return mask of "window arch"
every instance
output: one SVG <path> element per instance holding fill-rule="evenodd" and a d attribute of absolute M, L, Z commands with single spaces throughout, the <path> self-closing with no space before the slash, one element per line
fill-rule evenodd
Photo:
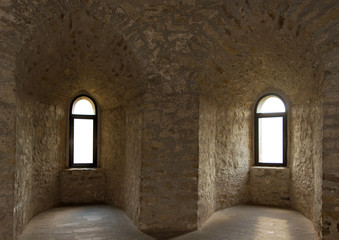
<path fill-rule="evenodd" d="M 262 166 L 286 166 L 287 164 L 286 154 L 287 148 L 287 116 L 286 105 L 282 98 L 275 94 L 268 94 L 261 97 L 256 104 L 255 111 L 255 165 Z"/>
<path fill-rule="evenodd" d="M 88 96 L 83 95 L 77 97 L 72 101 L 70 111 L 70 136 L 69 141 L 70 145 L 69 154 L 69 167 L 97 167 L 97 110 L 96 105 L 93 99 Z"/>

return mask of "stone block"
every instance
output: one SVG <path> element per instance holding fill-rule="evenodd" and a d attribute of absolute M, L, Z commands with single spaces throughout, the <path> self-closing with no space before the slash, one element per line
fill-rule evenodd
<path fill-rule="evenodd" d="M 95 203 L 104 202 L 105 198 L 105 177 L 103 169 L 78 169 L 73 168 L 69 169 L 66 169 L 61 172 L 61 203 L 66 204 L 72 204 Z"/>
<path fill-rule="evenodd" d="M 250 190 L 251 202 L 255 204 L 269 205 L 283 207 L 289 207 L 291 203 L 290 202 L 290 194 L 289 190 L 290 180 L 290 169 L 282 167 L 250 167 Z"/>

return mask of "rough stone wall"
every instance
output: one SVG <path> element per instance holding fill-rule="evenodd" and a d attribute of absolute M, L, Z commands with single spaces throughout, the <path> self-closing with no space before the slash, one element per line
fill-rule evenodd
<path fill-rule="evenodd" d="M 322 201 L 322 216 L 323 230 L 322 228 L 323 239 L 330 240 L 338 239 L 339 235 L 339 173 L 338 162 L 339 150 L 339 139 L 338 134 L 339 118 L 338 111 L 339 113 L 338 86 L 338 73 L 334 73 L 336 77 L 332 76 L 330 87 L 327 89 L 324 105 L 324 130 L 323 155 L 324 153 L 323 162 L 323 168 Z"/>
<path fill-rule="evenodd" d="M 13 215 L 14 203 L 15 169 L 16 133 L 16 123 L 15 119 L 16 113 L 15 104 L 16 106 L 14 76 L 13 72 L 14 68 L 15 51 L 9 48 L 3 43 L 7 41 L 14 41 L 13 36 L 4 32 L 0 36 L 0 50 L 1 54 L 0 63 L 0 180 L 1 184 L 0 191 L 0 239 L 7 240 L 12 240 L 13 236 L 13 225 L 14 219 Z M 0 18 L 0 26 L 5 25 L 4 18 Z"/>
<path fill-rule="evenodd" d="M 250 199 L 251 203 L 258 204 L 268 205 L 282 207 L 290 207 L 290 185 L 290 168 L 260 167 L 250 167 Z"/>
<path fill-rule="evenodd" d="M 141 178 L 141 170 L 142 148 L 142 128 L 143 118 L 141 104 L 136 102 L 135 103 L 128 105 L 126 109 L 126 157 L 125 172 L 124 181 L 125 183 L 123 191 L 119 194 L 124 194 L 124 204 L 123 208 L 134 223 L 138 224 L 140 209 L 140 200 Z"/>
<path fill-rule="evenodd" d="M 98 168 L 96 169 L 67 169 L 62 171 L 60 175 L 60 196 L 60 200 L 61 204 L 72 204 L 95 203 L 100 203 L 104 202 L 105 198 L 105 177 L 103 169 Z"/>
<path fill-rule="evenodd" d="M 321 197 L 322 203 L 321 209 L 322 213 L 322 232 L 324 240 L 334 240 L 339 238 L 339 167 L 338 163 L 339 151 L 339 136 L 338 132 L 339 120 L 339 77 L 338 40 L 338 2 L 326 12 L 319 9 L 317 12 L 320 17 L 315 16 L 313 21 L 307 28 L 308 32 L 312 35 L 312 39 L 315 45 L 322 57 L 324 68 L 323 75 L 324 79 L 323 100 L 323 135 L 322 172 L 322 193 Z"/>
<path fill-rule="evenodd" d="M 70 12 L 61 14 L 41 23 L 26 42 L 21 51 L 17 63 L 17 72 L 25 75 L 26 79 L 18 82 L 21 88 L 38 100 L 42 99 L 47 104 L 57 101 L 60 105 L 69 106 L 70 99 L 81 93 L 89 94 L 100 104 L 101 110 L 111 109 L 124 103 L 140 94 L 145 83 L 140 82 L 141 75 L 138 71 L 138 64 L 134 55 L 127 45 L 123 37 L 114 31 L 113 27 L 88 14 L 85 9 L 79 10 L 75 9 Z"/>
<path fill-rule="evenodd" d="M 337 238 L 336 227 L 338 223 L 336 177 L 337 137 L 333 135 L 337 126 L 336 104 L 338 75 L 337 48 L 338 0 L 320 1 L 203 1 L 184 0 L 180 1 L 144 1 L 126 0 L 106 1 L 54 0 L 38 1 L 23 0 L 19 1 L 0 1 L 1 46 L 1 91 L 4 90 L 2 110 L 11 117 L 4 120 L 6 148 L 3 153 L 6 164 L 1 166 L 0 177 L 6 184 L 5 208 L 11 207 L 11 174 L 15 169 L 12 156 L 15 146 L 14 125 L 15 119 L 13 90 L 15 86 L 13 72 L 26 72 L 27 82 L 18 82 L 32 98 L 53 107 L 53 101 L 58 98 L 60 106 L 68 106 L 71 97 L 83 90 L 91 94 L 106 110 L 116 107 L 142 93 L 150 85 L 144 122 L 142 171 L 143 183 L 150 184 L 157 172 L 170 169 L 173 162 L 182 168 L 176 172 L 166 172 L 154 188 L 155 193 L 146 193 L 141 199 L 146 202 L 156 199 L 159 207 L 149 204 L 141 214 L 143 223 L 154 229 L 162 230 L 167 225 L 172 229 L 194 229 L 194 208 L 181 220 L 167 216 L 171 209 L 174 216 L 179 211 L 179 201 L 170 198 L 179 193 L 169 185 L 176 188 L 184 181 L 192 185 L 182 189 L 192 194 L 191 199 L 197 199 L 198 172 L 199 150 L 198 142 L 199 130 L 198 96 L 194 82 L 198 82 L 203 91 L 210 92 L 221 105 L 217 120 L 228 131 L 237 128 L 251 128 L 250 107 L 258 96 L 269 91 L 283 92 L 295 106 L 308 101 L 308 97 L 320 91 L 321 79 L 318 74 L 323 63 L 325 68 L 324 77 L 326 87 L 324 93 L 324 171 L 323 206 L 324 234 L 328 240 Z M 13 218 L 8 210 L 4 210 L 4 228 L 0 229 L 1 234 L 11 232 Z M 247 158 L 247 151 L 251 152 L 251 144 L 239 137 L 236 142 L 241 146 L 248 145 L 249 149 L 243 151 L 243 157 L 237 149 L 228 152 L 237 152 L 241 159 Z M 219 119 L 231 119 L 236 114 L 240 122 L 227 127 L 228 121 Z M 221 148 L 235 149 L 232 142 L 228 145 L 222 136 Z M 314 180 L 318 186 L 320 173 L 315 171 Z M 22 68 L 16 62 L 27 62 L 26 68 Z M 193 204 L 189 201 L 182 205 L 183 209 Z M 191 179 L 179 178 L 185 174 L 191 175 Z M 221 155 L 221 162 L 227 163 L 231 158 L 224 160 Z M 317 200 L 320 191 L 314 188 Z M 229 174 L 235 173 L 235 168 L 230 168 Z M 243 119 L 247 119 L 244 126 L 240 126 Z M 220 172 L 227 171 L 223 164 Z M 145 218 L 155 219 L 149 223 Z M 239 101 L 244 105 L 233 105 Z M 172 108 L 181 110 L 169 112 Z M 223 186 L 222 177 L 218 183 Z M 176 133 L 183 134 L 177 138 Z"/>
<path fill-rule="evenodd" d="M 17 134 L 16 157 L 15 202 L 14 215 L 16 220 L 15 229 L 15 234 L 20 233 L 27 222 L 35 215 L 49 208 L 58 204 L 60 199 L 60 188 L 59 175 L 62 165 L 60 159 L 64 159 L 65 153 L 65 133 L 61 131 L 64 126 L 64 113 L 63 109 L 57 106 L 50 106 L 34 101 L 30 101 L 25 94 L 21 94 L 22 99 L 17 98 Z"/>
<path fill-rule="evenodd" d="M 101 134 L 102 138 L 101 143 L 101 159 L 102 167 L 105 172 L 106 181 L 105 198 L 106 202 L 122 208 L 124 207 L 125 193 L 125 175 L 127 174 L 126 169 L 126 112 L 125 107 L 120 106 L 109 110 L 102 111 L 101 116 Z"/>
<path fill-rule="evenodd" d="M 319 231 L 320 221 L 320 209 L 321 203 L 320 199 L 321 189 L 321 169 L 322 147 L 321 141 L 322 137 L 322 130 L 321 132 L 322 121 L 321 116 L 322 114 L 320 102 L 314 101 L 306 101 L 305 103 L 296 105 L 291 107 L 290 128 L 290 158 L 291 180 L 291 193 L 292 207 L 298 210 L 312 220 Z"/>
<path fill-rule="evenodd" d="M 324 52 L 324 59 L 325 63 L 324 70 L 324 80 L 325 84 L 323 106 L 323 168 L 322 195 L 322 206 L 323 240 L 334 240 L 339 238 L 339 166 L 338 162 L 339 156 L 339 78 L 338 37 L 330 35 L 323 31 L 318 34 L 319 44 L 320 49 Z M 334 23 L 328 27 L 328 31 L 338 32 L 337 25 Z"/>
<path fill-rule="evenodd" d="M 183 2 L 155 2 L 144 2 L 138 5 L 142 17 L 136 19 L 139 25 L 138 30 L 145 41 L 145 48 L 151 50 L 149 57 L 143 52 L 141 56 L 149 64 L 145 69 L 150 84 L 144 97 L 144 106 L 142 152 L 142 163 L 141 204 L 139 222 L 139 227 L 142 231 L 162 239 L 177 235 L 197 228 L 198 175 L 199 145 L 199 95 L 197 89 L 196 69 L 197 59 L 200 54 L 193 46 L 197 39 L 193 37 L 192 28 L 198 25 L 193 16 L 195 11 L 194 7 L 195 3 L 187 1 Z"/>
<path fill-rule="evenodd" d="M 215 180 L 216 171 L 215 166 L 215 152 L 216 130 L 216 106 L 205 98 L 201 96 L 199 104 L 199 171 L 198 192 L 199 196 L 198 203 L 198 228 L 214 213 L 215 209 L 215 197 L 216 193 Z"/>
<path fill-rule="evenodd" d="M 163 239 L 197 229 L 198 176 L 198 164 L 199 150 L 198 139 L 199 99 L 197 94 L 192 94 L 191 90 L 196 86 L 191 86 L 188 80 L 182 80 L 178 79 L 177 82 L 182 82 L 182 86 L 168 82 L 168 87 L 157 92 L 157 88 L 153 88 L 145 97 L 145 109 L 143 126 L 142 167 L 141 207 L 140 211 L 139 228 L 143 231 L 158 238 Z M 167 91 L 171 91 L 170 95 Z"/>
<path fill-rule="evenodd" d="M 223 105 L 218 105 L 217 112 L 216 145 L 216 209 L 221 209 L 244 203 L 248 201 L 249 183 L 249 173 L 251 150 L 250 140 L 251 136 L 249 119 L 250 117 L 249 111 L 243 107 L 232 107 L 228 104 Z"/>

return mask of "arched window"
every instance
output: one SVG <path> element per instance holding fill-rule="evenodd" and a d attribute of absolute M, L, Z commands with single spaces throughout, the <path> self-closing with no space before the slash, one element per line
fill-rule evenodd
<path fill-rule="evenodd" d="M 71 104 L 70 121 L 70 137 L 69 141 L 70 145 L 69 167 L 97 167 L 97 111 L 95 102 L 91 98 L 87 96 L 78 96 L 73 100 Z"/>
<path fill-rule="evenodd" d="M 264 166 L 286 166 L 287 164 L 286 158 L 287 142 L 287 116 L 286 107 L 284 101 L 278 96 L 274 94 L 269 94 L 264 96 L 259 99 L 256 105 L 255 120 L 255 165 Z"/>

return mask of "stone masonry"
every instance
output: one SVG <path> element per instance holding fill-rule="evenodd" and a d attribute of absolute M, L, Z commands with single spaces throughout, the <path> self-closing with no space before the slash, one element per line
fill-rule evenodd
<path fill-rule="evenodd" d="M 339 2 L 335 0 L 318 1 L 314 0 L 251 0 L 234 1 L 226 0 L 144 0 L 71 0 L 0 0 L 0 183 L 0 239 L 12 240 L 18 237 L 32 217 L 54 206 L 84 202 L 102 202 L 114 205 L 124 210 L 140 230 L 159 239 L 164 239 L 199 229 L 215 211 L 244 203 L 266 204 L 294 208 L 312 221 L 319 236 L 325 240 L 339 239 L 339 65 L 338 50 Z M 287 168 L 274 169 L 254 168 L 254 107 L 257 100 L 266 93 L 277 93 L 286 100 L 288 119 L 288 159 Z M 86 94 L 95 99 L 98 107 L 98 170 L 68 170 L 70 103 L 78 94 Z M 83 194 L 76 196 L 76 190 Z"/>

